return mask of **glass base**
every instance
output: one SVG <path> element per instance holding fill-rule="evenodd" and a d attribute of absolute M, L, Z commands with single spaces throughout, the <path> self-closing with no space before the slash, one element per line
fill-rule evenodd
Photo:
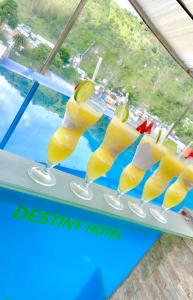
<path fill-rule="evenodd" d="M 113 208 L 117 210 L 122 210 L 124 209 L 124 205 L 118 200 L 117 199 L 116 195 L 106 194 L 104 194 L 104 198 L 107 204 Z"/>
<path fill-rule="evenodd" d="M 139 204 L 134 202 L 130 202 L 129 200 L 128 205 L 129 209 L 134 213 L 140 217 L 143 218 L 147 217 L 146 216 L 146 214 L 143 209 L 142 204 L 141 206 L 139 202 Z"/>
<path fill-rule="evenodd" d="M 154 209 L 150 208 L 150 212 L 153 217 L 158 221 L 164 224 L 168 223 L 167 222 L 167 220 L 162 213 L 161 213 L 156 209 Z"/>
<path fill-rule="evenodd" d="M 32 168 L 28 170 L 28 174 L 31 179 L 37 183 L 44 186 L 54 186 L 56 183 L 56 179 L 54 175 L 48 170 L 45 167 L 41 166 L 35 166 L 37 167 L 32 167 Z"/>
<path fill-rule="evenodd" d="M 73 193 L 80 198 L 84 200 L 91 200 L 93 198 L 93 194 L 92 190 L 88 187 L 86 185 L 75 182 L 71 182 L 70 184 L 70 188 Z"/>

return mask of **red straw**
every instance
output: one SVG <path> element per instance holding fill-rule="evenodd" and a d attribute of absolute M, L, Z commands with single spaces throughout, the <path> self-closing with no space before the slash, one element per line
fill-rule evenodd
<path fill-rule="evenodd" d="M 147 120 L 144 121 L 135 129 L 142 134 L 146 133 L 150 134 L 152 130 L 154 124 L 152 121 L 147 127 Z"/>
<path fill-rule="evenodd" d="M 142 134 L 146 131 L 147 124 L 147 120 L 144 121 L 135 129 Z"/>
<path fill-rule="evenodd" d="M 146 133 L 150 134 L 153 128 L 154 124 L 155 123 L 151 122 L 146 129 Z"/>

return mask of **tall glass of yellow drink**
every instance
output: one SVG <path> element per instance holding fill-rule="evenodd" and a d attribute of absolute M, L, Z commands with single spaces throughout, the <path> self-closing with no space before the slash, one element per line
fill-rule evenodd
<path fill-rule="evenodd" d="M 160 211 L 156 209 L 150 208 L 150 212 L 154 218 L 156 218 L 159 222 L 163 223 L 167 223 L 167 219 L 165 216 L 165 212 L 169 209 L 179 204 L 183 201 L 187 194 L 192 188 L 193 190 L 193 165 L 191 164 L 186 166 L 178 178 L 166 191 L 162 207 Z"/>
<path fill-rule="evenodd" d="M 146 181 L 143 192 L 142 199 L 146 202 L 158 197 L 159 196 L 164 192 L 167 187 L 168 183 L 175 177 L 179 175 L 184 169 L 185 165 L 183 161 L 177 156 L 169 151 L 164 155 L 162 159 L 158 168 L 150 178 Z"/>
<path fill-rule="evenodd" d="M 118 190 L 116 195 L 106 195 L 105 198 L 109 205 L 116 209 L 122 210 L 124 207 L 120 200 L 122 195 L 136 187 L 142 180 L 147 170 L 153 167 L 153 165 L 159 161 L 165 153 L 165 147 L 159 144 L 156 144 L 155 140 L 148 135 L 145 135 L 138 146 L 134 156 L 132 162 L 126 166 L 121 174 L 119 181 L 119 185 Z M 143 211 L 139 204 L 132 202 L 127 203 L 132 210 L 133 206 L 136 210 L 137 208 L 142 210 L 141 215 Z"/>
<path fill-rule="evenodd" d="M 68 102 L 66 108 L 64 118 L 61 125 L 53 135 L 50 140 L 48 144 L 47 157 L 47 167 L 36 166 L 28 170 L 29 176 L 36 182 L 42 185 L 47 186 L 52 186 L 56 184 L 56 180 L 55 177 L 51 171 L 52 167 L 65 159 L 72 154 L 81 136 L 85 131 L 96 123 L 102 115 L 102 109 L 98 105 L 93 102 L 86 103 L 86 101 L 91 94 L 93 82 L 86 80 L 80 83 L 78 92 L 76 92 Z"/>
<path fill-rule="evenodd" d="M 50 140 L 48 144 L 48 148 L 47 159 L 50 164 L 54 165 L 62 161 L 68 157 L 74 150 L 81 136 L 86 130 L 92 126 L 98 121 L 102 114 L 97 107 L 90 103 L 79 103 L 71 97 L 67 104 L 65 115 L 62 123 L 60 128 L 54 133 Z"/>
<path fill-rule="evenodd" d="M 132 128 L 126 123 L 122 122 L 120 118 L 116 116 L 111 120 L 108 126 L 106 132 L 103 142 L 99 148 L 92 154 L 88 162 L 87 169 L 87 173 L 86 177 L 85 184 L 76 183 L 76 182 L 71 183 L 71 190 L 79 197 L 86 200 L 91 200 L 93 196 L 93 192 L 90 188 L 90 184 L 95 180 L 103 175 L 109 171 L 118 155 L 136 140 L 139 134 L 136 130 Z"/>

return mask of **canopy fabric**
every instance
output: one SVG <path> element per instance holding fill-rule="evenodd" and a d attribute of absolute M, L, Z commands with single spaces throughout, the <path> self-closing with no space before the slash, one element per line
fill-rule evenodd
<path fill-rule="evenodd" d="M 129 0 L 139 14 L 147 25 L 160 41 L 168 51 L 174 58 L 185 70 L 193 78 L 193 15 L 193 0 Z"/>

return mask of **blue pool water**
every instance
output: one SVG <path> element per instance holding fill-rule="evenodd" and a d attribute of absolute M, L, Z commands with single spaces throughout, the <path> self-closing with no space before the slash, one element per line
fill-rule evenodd
<path fill-rule="evenodd" d="M 0 299 L 27 300 L 36 299 L 99 300 L 106 299 L 121 282 L 160 236 L 158 231 L 108 217 L 48 201 L 42 201 L 35 197 L 6 190 L 0 189 L 0 228 L 1 234 L 0 261 L 1 268 L 0 273 Z M 6 147 L 7 150 L 19 155 L 41 162 L 45 162 L 47 144 L 50 137 L 60 124 L 61 119 L 56 111 L 62 116 L 62 112 L 58 108 L 58 100 L 65 109 L 66 97 L 44 88 L 43 91 L 38 91 Z M 17 219 L 13 217 L 19 205 L 30 211 L 34 208 L 38 214 L 46 211 L 66 217 L 67 216 L 73 220 L 77 219 L 86 223 L 99 224 L 123 230 L 122 240 L 118 241 L 92 235 L 64 227 L 50 226 L 50 224 L 41 225 L 37 222 L 28 222 L 27 218 Z M 31 85 L 29 81 L 0 68 L 0 118 L 0 140 L 5 133 Z M 74 153 L 59 166 L 67 171 L 84 177 L 89 156 L 100 144 L 104 136 L 105 127 L 97 124 L 82 136 Z M 124 166 L 130 162 L 137 146 L 137 142 L 119 156 L 112 169 L 98 182 L 116 189 L 119 176 Z M 191 192 L 183 204 L 192 208 L 193 194 Z M 141 185 L 134 190 L 132 194 L 139 197 L 141 193 L 145 179 Z M 102 123 L 108 125 L 109 119 L 105 116 Z M 153 169 L 146 174 L 146 178 L 151 174 Z M 162 196 L 156 201 L 160 204 Z M 4 259 L 7 255 L 10 259 Z M 92 290 L 94 294 L 89 294 Z"/>

